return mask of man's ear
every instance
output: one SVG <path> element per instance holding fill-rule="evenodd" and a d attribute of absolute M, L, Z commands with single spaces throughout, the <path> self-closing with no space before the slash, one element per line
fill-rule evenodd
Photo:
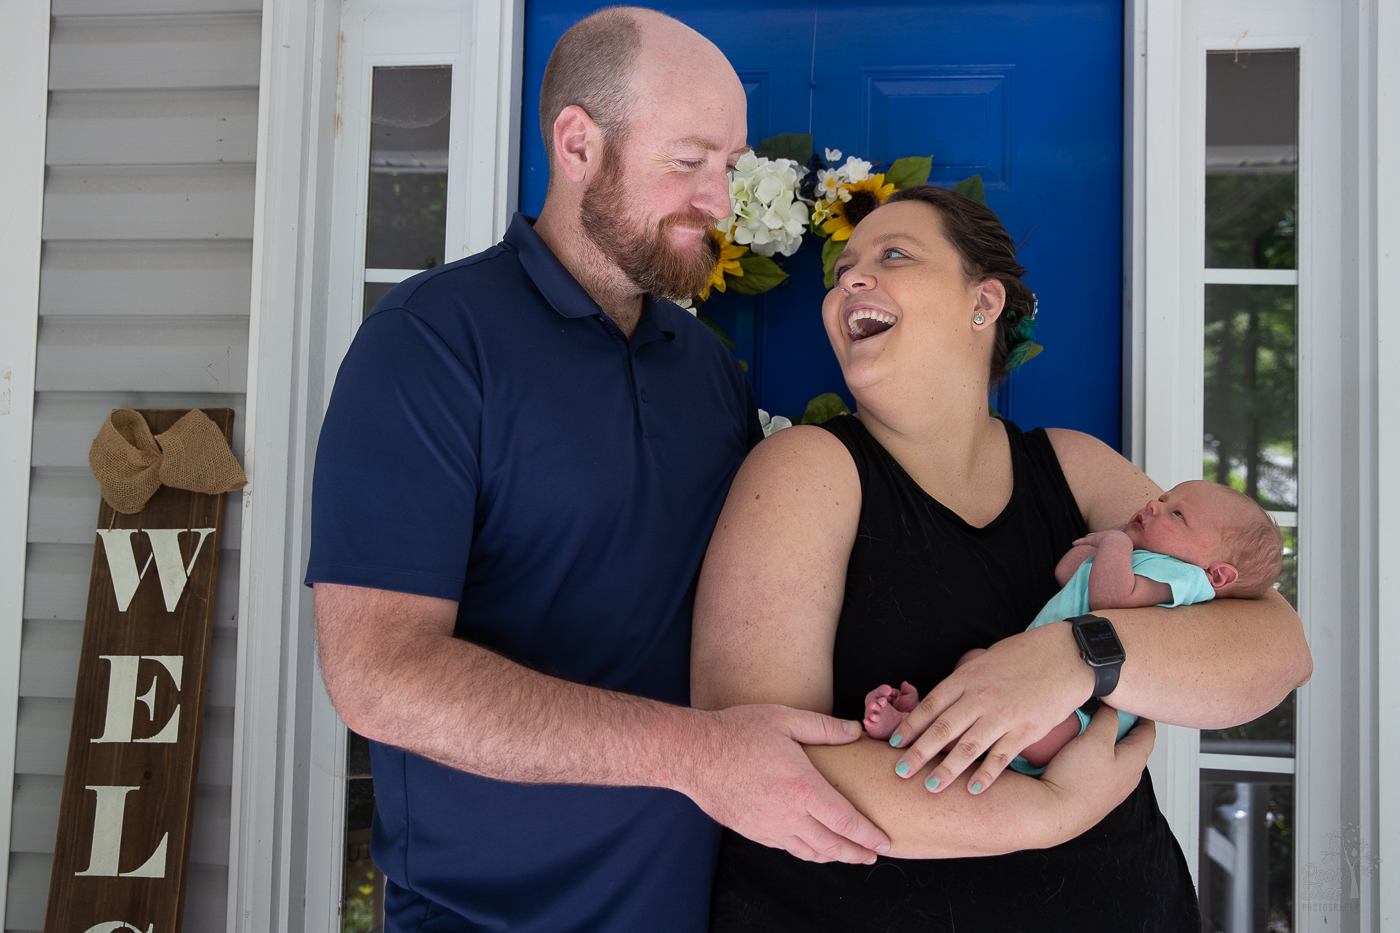
<path fill-rule="evenodd" d="M 562 174 L 572 182 L 581 183 L 595 170 L 600 159 L 602 135 L 600 129 L 583 109 L 576 105 L 569 105 L 560 112 L 553 125 L 553 146 L 555 158 Z"/>
<path fill-rule="evenodd" d="M 985 321 L 980 325 L 974 324 L 974 329 L 981 330 L 992 327 L 1000 316 L 1006 303 L 1006 289 L 1004 283 L 995 278 L 987 278 L 973 286 L 975 297 L 975 304 L 971 314 L 981 313 Z"/>
<path fill-rule="evenodd" d="M 1237 569 L 1230 563 L 1223 561 L 1214 561 L 1204 568 L 1214 590 L 1219 591 L 1235 583 L 1239 577 Z"/>

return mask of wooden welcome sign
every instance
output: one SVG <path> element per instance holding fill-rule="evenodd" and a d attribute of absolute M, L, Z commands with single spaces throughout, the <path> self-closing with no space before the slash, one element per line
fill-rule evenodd
<path fill-rule="evenodd" d="M 123 411 L 130 425 L 138 413 L 156 437 L 141 463 L 154 493 L 140 510 L 126 515 L 109 505 L 107 481 L 99 513 L 77 687 L 44 933 L 178 933 L 181 925 L 224 516 L 224 496 L 159 485 L 161 446 L 169 458 L 178 443 L 155 443 L 188 411 L 149 410 L 137 413 Z M 205 442 L 217 427 L 226 446 L 232 435 L 233 410 L 208 409 Z M 243 478 L 226 447 L 221 453 Z"/>

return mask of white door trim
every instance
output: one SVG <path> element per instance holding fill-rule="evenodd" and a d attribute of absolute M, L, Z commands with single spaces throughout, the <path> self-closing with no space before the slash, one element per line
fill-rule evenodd
<path fill-rule="evenodd" d="M 311 470 L 319 428 L 334 376 L 357 320 L 363 273 L 362 233 L 349 272 L 337 245 L 337 157 L 356 130 L 344 109 L 346 81 L 355 80 L 345 56 L 344 34 L 359 26 L 347 20 L 360 4 L 335 0 L 264 0 L 245 461 L 251 483 L 245 492 L 234 749 L 233 826 L 230 842 L 228 931 L 299 930 L 338 933 L 343 848 L 345 731 L 329 702 L 316 661 L 311 594 L 302 586 L 309 535 Z M 464 189 L 449 192 L 449 260 L 483 249 L 501 237 L 515 208 L 523 38 L 523 0 L 414 0 L 417 15 L 431 8 L 464 22 L 462 74 L 454 77 L 453 164 L 461 166 Z M 364 151 L 351 156 L 367 164 L 367 138 Z"/>
<path fill-rule="evenodd" d="M 1394 479 L 1400 459 L 1400 424 L 1393 411 L 1400 400 L 1400 376 L 1395 359 L 1400 350 L 1400 119 L 1400 63 L 1393 51 L 1400 46 L 1400 4 L 1393 0 L 1378 0 L 1373 10 L 1375 25 L 1369 57 L 1375 70 L 1375 97 L 1364 116 L 1374 128 L 1376 152 L 1371 179 L 1375 191 L 1374 206 L 1361 220 L 1375 235 L 1374 292 L 1375 347 L 1369 348 L 1376 377 L 1372 412 L 1377 439 L 1373 474 L 1377 489 L 1377 667 L 1378 754 L 1375 772 L 1382 777 L 1378 799 L 1378 841 L 1381 878 L 1372 881 L 1379 890 L 1379 928 L 1388 931 L 1400 929 L 1400 833 L 1400 796 L 1387 788 L 1386 777 L 1400 772 L 1400 645 L 1400 486 Z"/>
<path fill-rule="evenodd" d="M 0 320 L 0 842 L 0 917 L 6 905 L 23 615 L 34 397 L 45 162 L 50 15 L 49 0 L 0 0 L 0 126 L 6 127 L 6 177 L 0 192 L 0 282 L 4 283 Z"/>

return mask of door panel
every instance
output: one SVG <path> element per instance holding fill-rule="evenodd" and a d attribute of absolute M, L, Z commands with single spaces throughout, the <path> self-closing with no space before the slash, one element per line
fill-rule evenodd
<path fill-rule="evenodd" d="M 1120 435 L 1122 170 L 1122 12 L 1119 0 L 1075 2 L 931 2 L 876 5 L 758 0 L 743 3 L 685 2 L 668 3 L 667 10 L 716 42 L 733 63 L 748 93 L 750 143 L 780 132 L 813 132 L 815 144 L 887 164 L 904 155 L 933 155 L 932 183 L 948 186 L 971 174 L 982 174 L 989 202 L 1016 242 L 1041 309 L 1036 338 L 1047 350 L 1012 377 L 996 398 L 998 408 L 1025 426 L 1054 425 L 1086 430 L 1118 448 Z M 736 340 L 762 406 L 772 412 L 800 416 L 811 396 L 831 390 L 848 397 L 819 320 L 822 290 L 819 250 L 810 245 L 783 263 L 792 276 L 786 287 L 759 297 L 719 296 L 705 306 Z M 536 127 L 539 84 L 549 52 L 566 27 L 594 8 L 573 0 L 530 0 L 526 8 L 524 126 Z M 522 147 L 521 210 L 536 213 L 543 201 L 548 168 L 538 133 L 526 132 Z"/>

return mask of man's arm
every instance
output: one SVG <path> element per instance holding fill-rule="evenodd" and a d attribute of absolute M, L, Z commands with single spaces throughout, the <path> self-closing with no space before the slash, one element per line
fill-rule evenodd
<path fill-rule="evenodd" d="M 1130 538 L 1121 530 L 1112 529 L 1092 534 L 1082 541 L 1093 540 L 1098 552 L 1089 572 L 1088 591 L 1090 606 L 1094 611 L 1115 608 L 1142 608 L 1171 601 L 1172 595 L 1170 585 L 1133 573 L 1132 561 L 1133 546 Z"/>
<path fill-rule="evenodd" d="M 868 862 L 888 847 L 886 838 L 814 771 L 799 744 L 849 743 L 859 737 L 861 726 L 804 711 L 762 705 L 708 713 L 569 682 L 534 672 L 481 647 L 452 637 L 458 603 L 444 599 L 321 583 L 314 588 L 321 664 L 331 698 L 348 726 L 363 735 L 470 773 L 511 782 L 667 787 L 686 794 L 715 819 L 757 841 L 814 861 Z"/>
<path fill-rule="evenodd" d="M 1221 728 L 1249 721 L 1270 710 L 1311 676 L 1312 662 L 1298 615 L 1275 590 L 1256 600 L 1219 599 L 1187 607 L 1104 610 L 1101 614 L 1113 622 L 1127 656 L 1116 690 L 1103 699 L 1116 708 L 1159 721 L 1200 728 Z M 967 781 L 988 786 L 1023 748 L 1043 735 L 1091 695 L 1095 677 L 1080 656 L 1067 622 L 1049 624 L 998 642 L 937 685 L 902 725 L 922 737 L 899 759 L 915 771 L 951 742 L 955 745 L 933 771 L 945 788 L 984 751 L 987 756 Z M 1123 523 L 1143 501 L 1161 494 L 1158 485 L 1101 442 L 1080 432 L 1053 430 L 1049 433 L 1070 487 L 1091 530 L 1110 529 Z"/>

